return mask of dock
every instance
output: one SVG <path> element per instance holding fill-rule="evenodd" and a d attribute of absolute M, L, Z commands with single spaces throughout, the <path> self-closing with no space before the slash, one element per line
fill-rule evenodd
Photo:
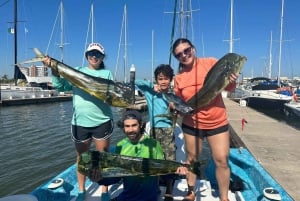
<path fill-rule="evenodd" d="M 36 104 L 47 103 L 56 102 L 67 101 L 71 101 L 72 99 L 72 95 L 57 95 L 59 96 L 45 97 L 32 98 L 18 99 L 10 99 L 0 100 L 0 107 L 3 106 L 12 106 L 21 105 Z"/>
<path fill-rule="evenodd" d="M 141 112 L 147 111 L 148 109 L 147 103 L 145 97 L 143 96 L 137 96 L 136 95 L 135 100 L 134 104 L 133 104 L 126 108 L 128 109 L 132 109 L 137 110 Z"/>
<path fill-rule="evenodd" d="M 256 159 L 270 174 L 289 194 L 294 200 L 300 200 L 300 195 L 299 191 L 300 187 L 300 155 L 298 151 L 300 144 L 300 131 L 291 127 L 284 123 L 263 114 L 253 109 L 246 106 L 240 106 L 240 104 L 227 98 L 223 98 L 227 109 L 228 118 L 231 129 L 231 137 L 233 144 L 237 147 L 244 147 L 248 149 Z"/>

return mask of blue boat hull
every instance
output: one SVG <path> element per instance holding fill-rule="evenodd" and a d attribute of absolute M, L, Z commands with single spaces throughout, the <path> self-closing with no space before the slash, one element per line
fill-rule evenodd
<path fill-rule="evenodd" d="M 279 191 L 282 200 L 287 201 L 294 201 L 283 188 L 270 175 L 255 159 L 250 152 L 246 149 L 241 148 L 239 149 L 235 148 L 231 148 L 230 151 L 229 162 L 231 170 L 231 179 L 233 183 L 240 180 L 242 185 L 235 191 L 239 191 L 245 201 L 254 200 L 265 201 L 270 200 L 263 196 L 263 190 L 266 188 L 271 187 Z M 78 192 L 76 172 L 76 165 L 72 165 L 67 169 L 57 176 L 34 190 L 31 194 L 37 197 L 38 201 L 68 201 L 73 199 L 77 196 Z M 217 182 L 215 176 L 215 167 L 214 162 L 210 160 L 205 170 L 205 174 L 206 178 L 210 182 L 213 189 L 217 189 Z M 62 186 L 55 189 L 48 189 L 48 185 L 57 178 L 63 178 L 64 182 Z M 91 181 L 87 180 L 86 184 L 87 190 L 91 184 L 92 185 Z"/>
<path fill-rule="evenodd" d="M 264 197 L 263 192 L 264 188 L 272 187 L 278 191 L 283 201 L 293 201 L 292 197 L 286 192 L 283 188 L 261 165 L 247 149 L 241 148 L 230 148 L 229 163 L 231 171 L 231 183 L 240 183 L 243 184 L 239 186 L 241 192 L 243 196 L 246 201 L 251 200 L 259 201 L 270 200 Z M 205 171 L 206 178 L 210 181 L 213 188 L 217 188 L 217 181 L 215 177 L 215 166 L 213 160 L 210 160 Z"/>

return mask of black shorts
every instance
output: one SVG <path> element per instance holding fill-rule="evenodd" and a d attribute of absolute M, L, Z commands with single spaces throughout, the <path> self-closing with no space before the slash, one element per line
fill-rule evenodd
<path fill-rule="evenodd" d="M 228 131 L 229 128 L 228 124 L 214 129 L 199 129 L 187 126 L 188 125 L 182 124 L 182 127 L 183 133 L 194 136 L 197 136 L 203 139 L 205 137 L 212 136 L 223 132 Z"/>
<path fill-rule="evenodd" d="M 72 126 L 71 130 L 72 136 L 73 141 L 78 143 L 86 141 L 92 138 L 98 140 L 105 140 L 109 138 L 112 134 L 114 126 L 113 120 L 110 120 L 98 126 L 94 127 L 85 127 L 73 125 Z"/>

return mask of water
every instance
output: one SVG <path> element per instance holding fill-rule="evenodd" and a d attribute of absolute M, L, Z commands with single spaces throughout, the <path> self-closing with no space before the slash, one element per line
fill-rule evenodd
<path fill-rule="evenodd" d="M 46 104 L 4 107 L 0 108 L 0 134 L 1 138 L 0 147 L 1 152 L 0 159 L 1 168 L 0 169 L 0 198 L 7 195 L 27 193 L 56 175 L 74 163 L 76 155 L 74 146 L 70 136 L 70 123 L 72 115 L 72 101 L 53 103 Z M 116 125 L 115 132 L 112 138 L 112 143 L 116 142 L 123 137 L 122 131 Z M 114 110 L 114 116 L 119 117 L 120 115 L 118 110 Z"/>
<path fill-rule="evenodd" d="M 0 147 L 1 152 L 0 157 L 0 197 L 15 194 L 29 193 L 35 188 L 55 176 L 75 162 L 75 149 L 72 141 L 70 137 L 70 124 L 72 113 L 72 101 L 53 103 L 45 104 L 4 107 L 0 108 L 0 134 L 1 138 Z M 299 119 L 285 117 L 280 111 L 273 111 L 267 110 L 262 112 L 267 115 L 286 123 L 300 130 L 300 123 Z M 112 139 L 112 145 L 124 136 L 122 132 L 116 125 Z M 121 111 L 114 109 L 115 124 L 120 117 Z M 204 145 L 203 155 L 209 151 L 208 146 Z M 146 112 L 143 119 L 147 118 Z"/>

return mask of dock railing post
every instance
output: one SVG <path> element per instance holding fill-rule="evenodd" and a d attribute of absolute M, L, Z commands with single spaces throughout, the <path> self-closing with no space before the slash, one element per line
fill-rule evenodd
<path fill-rule="evenodd" d="M 132 104 L 135 104 L 135 67 L 133 63 L 130 68 L 130 84 L 132 91 L 133 89 L 132 100 Z"/>

